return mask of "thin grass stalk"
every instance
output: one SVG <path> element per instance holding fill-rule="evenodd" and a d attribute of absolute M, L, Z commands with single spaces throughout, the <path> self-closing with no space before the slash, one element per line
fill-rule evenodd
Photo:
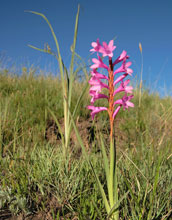
<path fill-rule="evenodd" d="M 161 159 L 159 155 L 158 162 L 156 169 L 155 177 L 153 187 L 153 189 L 150 201 L 150 211 L 149 209 L 147 220 L 151 220 L 152 219 L 152 215 L 154 203 L 154 200 L 157 188 L 159 177 L 159 173 L 160 171 Z"/>
<path fill-rule="evenodd" d="M 2 118 L 1 116 L 0 118 L 0 156 L 2 159 L 3 153 L 3 145 L 2 140 L 3 142 L 2 131 Z M 2 115 L 1 103 L 1 101 L 0 104 L 0 113 L 2 117 Z"/>
<path fill-rule="evenodd" d="M 141 105 L 142 88 L 142 84 L 144 82 L 142 82 L 143 68 L 143 60 L 142 47 L 141 43 L 139 43 L 139 47 L 141 55 L 141 75 L 139 89 L 139 109 Z"/>
<path fill-rule="evenodd" d="M 2 106 L 0 102 L 0 111 L 1 115 L 0 122 L 0 156 L 3 157 L 4 150 L 3 135 L 3 131 L 2 133 L 4 126 L 5 122 L 6 123 L 8 108 L 8 103 L 6 100 L 4 110 L 2 113 Z"/>
<path fill-rule="evenodd" d="M 74 38 L 72 46 L 72 55 L 70 67 L 70 78 L 69 91 L 69 95 L 68 99 L 69 107 L 71 106 L 71 102 L 72 94 L 73 84 L 75 76 L 74 71 L 74 65 L 75 51 L 77 38 L 78 28 L 78 24 L 79 16 L 80 6 L 78 6 L 78 9 L 76 17 L 75 26 Z"/>
<path fill-rule="evenodd" d="M 41 16 L 47 23 L 50 29 L 55 42 L 56 47 L 57 51 L 57 54 L 55 54 L 55 58 L 56 57 L 59 64 L 60 73 L 61 79 L 62 90 L 63 98 L 64 114 L 64 121 L 65 127 L 65 131 L 66 133 L 67 119 L 66 121 L 67 117 L 67 106 L 65 101 L 64 96 L 67 97 L 66 82 L 64 75 L 64 70 L 63 72 L 64 66 L 63 68 L 63 63 L 60 51 L 59 45 L 54 31 L 51 24 L 50 23 L 46 17 L 46 16 L 41 13 L 40 13 L 33 11 L 27 11 L 27 12 L 35 14 Z M 29 46 L 35 49 L 43 52 L 47 52 L 47 51 L 34 47 L 30 45 Z M 65 152 L 66 150 L 66 146 L 64 144 L 63 148 Z M 65 141 L 66 139 L 66 135 L 67 135 L 65 132 Z"/>
<path fill-rule="evenodd" d="M 67 69 L 64 64 L 62 60 L 58 42 L 56 36 L 52 27 L 46 16 L 41 13 L 40 13 L 33 11 L 26 11 L 40 16 L 47 22 L 47 23 L 50 29 L 55 42 L 56 47 L 57 51 L 57 54 L 52 52 L 51 49 L 41 49 L 30 45 L 28 45 L 34 49 L 51 54 L 51 55 L 55 56 L 59 64 L 61 78 L 62 92 L 63 96 L 64 116 L 64 130 L 65 128 L 64 135 L 64 144 L 63 146 L 65 153 L 66 151 L 69 143 L 72 123 L 70 123 L 70 116 L 68 106 L 70 107 L 71 106 L 72 94 L 73 84 L 77 71 L 74 72 L 74 64 L 75 52 L 77 37 L 78 27 L 78 23 L 80 7 L 79 5 L 76 17 L 75 27 L 74 38 L 72 46 L 72 55 L 70 67 L 69 71 L 69 75 Z M 60 126 L 59 122 L 58 124 L 58 128 Z"/>
<path fill-rule="evenodd" d="M 69 78 L 69 83 L 68 88 L 66 92 L 67 94 L 66 93 L 67 100 L 68 101 L 64 100 L 66 107 L 67 110 L 66 115 L 66 124 L 65 128 L 66 130 L 65 132 L 66 136 L 65 141 L 66 139 L 66 148 L 68 147 L 68 143 L 70 138 L 71 129 L 70 128 L 70 116 L 68 108 L 69 105 L 70 108 L 71 104 L 72 94 L 73 84 L 75 76 L 74 71 L 74 65 L 75 51 L 77 38 L 78 26 L 78 22 L 79 16 L 80 6 L 78 6 L 78 9 L 76 17 L 75 27 L 74 38 L 72 46 L 72 55 L 70 67 Z M 68 102 L 68 104 L 66 103 Z"/>

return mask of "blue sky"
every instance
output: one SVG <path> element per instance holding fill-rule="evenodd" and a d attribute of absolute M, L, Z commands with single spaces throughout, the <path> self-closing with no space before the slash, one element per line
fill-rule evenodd
<path fill-rule="evenodd" d="M 139 78 L 141 65 L 141 58 L 138 44 L 142 42 L 144 63 L 143 72 L 143 78 L 146 85 L 152 90 L 159 91 L 160 95 L 168 94 L 172 95 L 172 4 L 172 0 L 133 0 L 129 1 L 125 0 L 121 1 L 113 0 L 58 0 L 1 0 L 0 15 L 0 47 L 1 61 L 3 55 L 3 64 L 10 65 L 14 63 L 19 67 L 22 65 L 29 65 L 33 64 L 39 66 L 45 70 L 50 71 L 57 72 L 57 65 L 55 60 L 50 56 L 34 50 L 26 46 L 30 44 L 44 49 L 44 43 L 48 43 L 55 50 L 55 45 L 47 24 L 41 17 L 29 13 L 23 12 L 26 10 L 31 10 L 43 13 L 49 20 L 53 27 L 58 39 L 62 56 L 66 65 L 68 65 L 70 60 L 70 47 L 72 43 L 74 31 L 75 20 L 78 4 L 81 6 L 79 20 L 79 24 L 77 44 L 76 50 L 87 63 L 90 57 L 91 42 L 99 38 L 101 42 L 105 41 L 109 42 L 112 38 L 116 36 L 115 44 L 117 48 L 114 53 L 115 58 L 125 49 L 130 56 L 134 72 L 133 76 Z"/>

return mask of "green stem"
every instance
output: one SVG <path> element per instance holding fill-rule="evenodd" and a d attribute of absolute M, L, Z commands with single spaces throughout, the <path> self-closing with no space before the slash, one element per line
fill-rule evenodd
<path fill-rule="evenodd" d="M 116 165 L 116 147 L 114 135 L 114 121 L 113 117 L 114 107 L 114 94 L 113 96 L 114 90 L 114 83 L 113 85 L 114 80 L 113 67 L 112 60 L 113 59 L 109 58 L 109 108 L 108 110 L 110 122 L 110 166 L 108 190 L 109 200 L 110 204 L 110 208 L 113 208 L 114 205 L 117 204 L 118 200 L 117 178 Z M 119 218 L 118 214 L 118 210 L 116 211 L 115 209 L 114 214 L 113 213 L 111 219 L 116 220 L 120 219 Z"/>

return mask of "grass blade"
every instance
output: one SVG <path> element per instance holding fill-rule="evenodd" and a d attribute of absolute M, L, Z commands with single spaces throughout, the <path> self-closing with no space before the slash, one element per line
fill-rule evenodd
<path fill-rule="evenodd" d="M 76 17 L 75 25 L 74 38 L 72 46 L 72 55 L 70 67 L 70 80 L 69 95 L 68 100 L 69 104 L 69 108 L 71 104 L 72 91 L 74 78 L 75 77 L 73 73 L 74 65 L 75 50 L 77 37 L 78 27 L 78 22 L 79 16 L 80 6 L 78 6 L 78 11 Z"/>
<path fill-rule="evenodd" d="M 154 182 L 152 195 L 151 198 L 151 203 L 150 210 L 149 211 L 147 220 L 148 220 L 152 219 L 152 215 L 154 200 L 155 196 L 158 183 L 159 178 L 160 164 L 161 164 L 160 161 L 160 156 L 158 160 L 158 165 L 157 166 L 155 178 Z"/>
<path fill-rule="evenodd" d="M 124 199 L 125 199 L 129 192 L 129 189 L 120 199 L 111 209 L 107 217 L 108 220 L 112 215 L 112 214 L 118 210 L 120 204 L 123 200 Z"/>
<path fill-rule="evenodd" d="M 105 148 L 102 136 L 100 134 L 101 142 L 101 146 L 103 157 L 104 165 L 106 176 L 107 183 L 108 189 L 109 187 L 109 163 Z M 109 193 L 109 189 L 108 190 Z"/>
<path fill-rule="evenodd" d="M 58 56 L 59 66 L 61 75 L 61 79 L 63 82 L 63 67 L 62 60 L 61 56 L 58 42 L 56 36 L 52 27 L 52 26 L 49 21 L 44 14 L 33 11 L 25 11 L 27 12 L 41 16 L 47 23 L 50 29 L 54 39 L 56 45 Z"/>

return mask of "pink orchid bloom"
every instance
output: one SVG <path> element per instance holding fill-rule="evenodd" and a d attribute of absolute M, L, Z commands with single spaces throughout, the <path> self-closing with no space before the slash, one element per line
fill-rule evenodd
<path fill-rule="evenodd" d="M 129 79 L 124 82 L 122 81 L 119 87 L 114 91 L 113 95 L 115 96 L 117 93 L 125 91 L 127 93 L 132 93 L 133 87 L 131 86 L 127 86 L 130 81 Z"/>
<path fill-rule="evenodd" d="M 129 56 L 128 56 L 126 51 L 124 49 L 123 51 L 119 57 L 113 62 L 113 66 L 117 64 L 123 60 L 125 60 L 129 58 Z"/>
<path fill-rule="evenodd" d="M 102 80 L 100 80 L 94 76 L 90 79 L 90 80 L 89 82 L 91 86 L 90 89 L 90 95 L 93 96 L 91 103 L 92 103 L 96 100 L 100 98 L 102 98 L 102 96 L 98 93 L 101 92 L 103 88 L 105 88 L 109 89 L 108 85 L 102 82 L 100 81 Z M 106 97 L 105 95 L 104 98 Z"/>
<path fill-rule="evenodd" d="M 128 74 L 126 73 L 122 75 L 117 78 L 114 82 L 114 86 L 124 79 L 127 75 L 128 77 Z"/>
<path fill-rule="evenodd" d="M 90 67 L 91 69 L 104 68 L 108 70 L 108 66 L 105 64 L 103 62 L 100 56 L 98 54 L 98 59 L 94 58 L 92 60 L 94 64 Z"/>
<path fill-rule="evenodd" d="M 91 106 L 87 106 L 88 109 L 93 111 L 91 113 L 92 119 L 94 119 L 95 114 L 100 113 L 98 112 L 105 111 L 106 110 L 107 112 L 107 108 L 105 107 L 99 107 Z"/>
<path fill-rule="evenodd" d="M 103 46 L 100 50 L 101 54 L 102 52 L 103 57 L 107 56 L 112 58 L 113 56 L 113 51 L 116 47 L 117 46 L 113 46 L 114 41 L 112 39 L 107 46 L 107 43 L 105 42 L 103 42 Z"/>
<path fill-rule="evenodd" d="M 114 107 L 116 104 L 120 104 L 118 105 L 123 106 L 124 111 L 126 109 L 128 109 L 128 107 L 134 107 L 134 104 L 131 102 L 130 101 L 133 97 L 133 95 L 129 96 L 128 97 L 125 93 L 124 97 L 121 98 L 123 99 L 120 99 L 114 102 Z"/>
<path fill-rule="evenodd" d="M 89 84 L 93 86 L 98 86 L 99 85 L 103 88 L 105 88 L 109 89 L 108 85 L 100 81 L 102 80 L 99 79 L 95 76 L 94 76 L 90 78 L 92 79 L 89 80 Z"/>
<path fill-rule="evenodd" d="M 99 44 L 99 40 L 98 38 L 96 42 L 92 42 L 92 44 L 91 44 L 93 48 L 94 49 L 90 49 L 90 51 L 95 52 L 99 52 L 102 47 L 100 43 Z"/>
<path fill-rule="evenodd" d="M 98 99 L 103 98 L 108 99 L 108 96 L 107 96 L 103 94 L 97 93 L 96 91 L 92 90 L 91 89 L 89 93 L 92 97 L 91 102 L 91 104 L 95 104 L 93 103 Z"/>
<path fill-rule="evenodd" d="M 96 70 L 97 69 L 93 69 L 91 72 L 91 75 L 94 76 L 99 79 L 107 79 L 108 81 L 108 77 L 103 74 L 98 73 Z"/>
<path fill-rule="evenodd" d="M 124 63 L 126 62 L 124 61 L 121 66 L 122 67 L 120 67 L 116 70 L 114 71 L 114 75 L 116 75 L 118 73 L 124 72 L 130 75 L 133 73 L 133 70 L 129 68 L 128 67 L 133 63 L 131 62 Z"/>

